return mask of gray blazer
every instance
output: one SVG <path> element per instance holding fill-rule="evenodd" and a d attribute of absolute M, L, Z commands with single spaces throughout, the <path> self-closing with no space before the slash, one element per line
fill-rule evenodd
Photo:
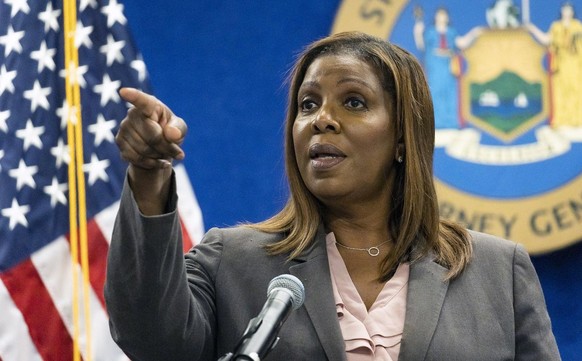
<path fill-rule="evenodd" d="M 267 286 L 272 277 L 289 272 L 299 278 L 305 286 L 306 296 L 304 306 L 291 314 L 279 333 L 281 340 L 275 349 L 268 355 L 267 360 L 346 360 L 344 344 L 337 317 L 331 283 L 324 233 L 319 232 L 312 247 L 297 259 L 287 262 L 285 256 L 267 256 L 262 246 L 280 239 L 280 235 L 266 234 L 243 228 L 211 229 L 200 244 L 183 257 L 179 221 L 175 211 L 164 216 L 147 217 L 141 216 L 126 183 L 109 253 L 105 293 L 112 337 L 132 360 L 215 360 L 233 349 L 251 318 L 258 314 L 267 298 Z M 399 361 L 436 360 L 458 361 L 499 360 L 560 360 L 538 278 L 527 254 L 521 246 L 487 235 L 472 232 L 474 259 L 460 276 L 451 281 L 443 281 L 447 270 L 427 256 L 411 264 L 404 330 Z M 170 209 L 175 209 L 176 196 L 169 203 Z"/>

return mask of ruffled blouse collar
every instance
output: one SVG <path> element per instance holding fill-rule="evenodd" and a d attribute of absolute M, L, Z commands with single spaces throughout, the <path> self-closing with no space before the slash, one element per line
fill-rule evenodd
<path fill-rule="evenodd" d="M 328 256 L 332 280 L 332 284 L 339 323 L 345 342 L 348 360 L 397 360 L 403 331 L 406 307 L 406 298 L 409 273 L 409 263 L 403 263 L 399 265 L 394 275 L 384 286 L 371 308 L 367 309 L 350 277 L 344 262 L 336 246 L 336 241 L 333 233 L 329 233 L 326 237 Z"/>

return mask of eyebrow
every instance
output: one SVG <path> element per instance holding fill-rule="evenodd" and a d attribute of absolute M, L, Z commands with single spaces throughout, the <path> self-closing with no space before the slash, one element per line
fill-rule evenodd
<path fill-rule="evenodd" d="M 338 85 L 345 83 L 353 82 L 357 83 L 366 87 L 372 91 L 374 91 L 374 89 L 366 82 L 358 78 L 352 77 L 346 77 L 348 78 L 343 78 L 338 81 L 337 84 Z"/>
<path fill-rule="evenodd" d="M 358 78 L 352 77 L 346 77 L 348 78 L 343 78 L 338 81 L 336 85 L 339 85 L 352 82 L 357 83 L 364 86 L 373 91 L 375 90 L 366 82 Z M 299 89 L 306 87 L 311 87 L 319 89 L 321 89 L 321 85 L 318 82 L 314 81 L 304 81 L 301 85 Z"/>
<path fill-rule="evenodd" d="M 318 82 L 312 81 L 304 81 L 301 85 L 299 89 L 306 87 L 311 87 L 319 89 L 321 88 L 321 86 Z"/>

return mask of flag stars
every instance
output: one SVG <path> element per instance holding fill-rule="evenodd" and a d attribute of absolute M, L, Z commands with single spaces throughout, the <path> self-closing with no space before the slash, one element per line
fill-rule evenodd
<path fill-rule="evenodd" d="M 6 4 L 11 6 L 11 18 L 15 18 L 13 17 L 21 10 L 24 14 L 28 14 L 30 12 L 30 8 L 27 2 L 27 0 L 4 0 Z"/>
<path fill-rule="evenodd" d="M 59 25 L 58 18 L 61 13 L 61 9 L 53 10 L 52 2 L 48 1 L 46 9 L 44 12 L 39 12 L 38 19 L 44 22 L 44 30 L 46 34 L 50 28 L 55 31 L 59 31 Z"/>
<path fill-rule="evenodd" d="M 54 58 L 56 53 L 56 49 L 48 49 L 46 42 L 47 41 L 43 41 L 40 46 L 39 50 L 31 52 L 31 58 L 38 62 L 37 70 L 40 74 L 45 67 L 51 70 L 55 70 L 56 64 L 55 66 Z"/>
<path fill-rule="evenodd" d="M 55 208 L 58 203 L 65 205 L 67 204 L 67 199 L 65 193 L 68 189 L 67 183 L 59 183 L 56 177 L 53 177 L 51 185 L 43 187 L 44 192 L 50 197 L 51 208 Z"/>
<path fill-rule="evenodd" d="M 125 45 L 126 41 L 118 41 L 116 42 L 110 33 L 107 37 L 107 43 L 100 48 L 100 52 L 106 55 L 106 60 L 107 66 L 110 66 L 116 61 L 120 63 L 124 62 L 124 58 L 121 51 Z"/>
<path fill-rule="evenodd" d="M 100 104 L 103 108 L 109 101 L 120 102 L 120 98 L 118 94 L 118 90 L 121 84 L 121 81 L 112 81 L 108 74 L 104 74 L 102 83 L 94 86 L 93 90 L 101 95 Z"/>
<path fill-rule="evenodd" d="M 60 70 L 59 75 L 64 78 L 68 77 L 68 80 L 70 84 L 78 83 L 81 88 L 86 88 L 86 81 L 84 76 L 88 69 L 88 65 L 77 66 L 73 63 L 75 62 L 70 62 L 68 68 Z"/>
<path fill-rule="evenodd" d="M 94 142 L 94 146 L 99 146 L 104 140 L 113 143 L 114 141 L 114 135 L 112 131 L 116 125 L 116 120 L 106 120 L 102 114 L 99 114 L 97 118 L 97 122 L 94 124 L 88 126 L 88 131 L 94 134 L 95 137 Z"/>
<path fill-rule="evenodd" d="M 98 4 L 97 4 L 96 0 L 80 0 L 79 11 L 83 11 L 84 10 L 88 7 L 90 7 L 94 9 L 96 8 Z"/>
<path fill-rule="evenodd" d="M 13 50 L 20 54 L 22 51 L 22 46 L 19 41 L 24 37 L 25 33 L 24 31 L 15 32 L 12 25 L 8 29 L 6 35 L 0 36 L 0 44 L 4 45 L 5 49 L 4 48 L 4 53 L 5 59 Z"/>
<path fill-rule="evenodd" d="M 92 42 L 90 38 L 90 36 L 93 31 L 94 26 L 90 26 L 84 27 L 81 21 L 78 21 L 77 24 L 75 34 L 75 46 L 79 49 L 82 45 L 88 48 L 88 49 L 92 48 Z"/>
<path fill-rule="evenodd" d="M 24 129 L 20 129 L 16 131 L 16 136 L 24 141 L 24 150 L 27 151 L 30 146 L 34 146 L 39 149 L 42 149 L 42 142 L 40 137 L 45 131 L 45 127 L 43 126 L 34 127 L 33 122 L 29 119 Z"/>
<path fill-rule="evenodd" d="M 99 160 L 96 154 L 92 154 L 90 163 L 83 164 L 83 171 L 88 173 L 88 182 L 90 186 L 95 184 L 97 180 L 102 180 L 108 183 L 109 179 L 106 169 L 111 165 L 109 159 Z"/>
<path fill-rule="evenodd" d="M 0 131 L 2 131 L 5 133 L 9 132 L 8 131 L 7 121 L 10 116 L 10 110 L 6 110 L 4 111 L 0 111 Z"/>
<path fill-rule="evenodd" d="M 61 120 L 60 128 L 64 130 L 66 128 L 70 118 L 71 123 L 76 125 L 78 121 L 77 116 L 77 110 L 76 112 L 77 107 L 70 107 L 67 101 L 65 100 L 64 99 L 62 107 L 61 107 L 56 110 L 56 114 Z"/>
<path fill-rule="evenodd" d="M 69 148 L 64 142 L 62 138 L 59 138 L 56 146 L 51 148 L 50 152 L 56 159 L 55 163 L 57 168 L 59 168 L 64 164 L 62 163 L 70 164 L 70 152 Z"/>
<path fill-rule="evenodd" d="M 31 112 L 34 112 L 39 106 L 48 111 L 50 106 L 47 96 L 51 93 L 51 87 L 42 88 L 39 81 L 36 80 L 31 90 L 24 91 L 24 97 L 31 101 Z"/>
<path fill-rule="evenodd" d="M 117 22 L 121 24 L 121 25 L 125 25 L 127 21 L 123 13 L 124 5 L 117 3 L 117 0 L 110 0 L 109 4 L 103 7 L 101 11 L 103 14 L 107 16 L 107 26 L 110 28 Z"/>
<path fill-rule="evenodd" d="M 7 71 L 6 66 L 7 65 L 3 65 L 0 69 L 0 94 L 4 93 L 5 91 L 9 91 L 10 93 L 14 93 L 15 89 L 13 81 L 17 75 L 17 71 L 15 70 L 11 71 Z"/>
<path fill-rule="evenodd" d="M 24 160 L 20 159 L 18 168 L 13 169 L 9 170 L 9 176 L 16 180 L 16 185 L 17 191 L 20 191 L 24 186 L 28 186 L 32 188 L 36 188 L 36 183 L 33 177 L 38 171 L 38 166 L 27 166 Z"/>
<path fill-rule="evenodd" d="M 15 227 L 20 224 L 25 227 L 28 227 L 28 222 L 26 218 L 26 214 L 30 211 L 30 207 L 27 205 L 20 205 L 15 198 L 12 200 L 12 204 L 10 208 L 5 208 L 1 210 L 1 214 L 5 217 L 9 218 L 9 226 L 10 230 L 14 230 Z"/>
<path fill-rule="evenodd" d="M 145 81 L 147 73 L 146 68 L 145 62 L 140 58 L 133 60 L 130 64 L 130 65 L 133 69 L 137 71 L 138 75 L 138 80 L 141 82 Z"/>
<path fill-rule="evenodd" d="M 61 107 L 57 108 L 56 113 L 55 111 L 56 115 L 61 119 L 60 129 L 65 129 L 67 126 L 68 119 L 69 117 L 70 107 L 66 99 L 64 99 Z"/>

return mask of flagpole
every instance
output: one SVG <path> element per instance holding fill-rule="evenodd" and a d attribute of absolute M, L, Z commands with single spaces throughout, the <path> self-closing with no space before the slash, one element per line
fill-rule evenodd
<path fill-rule="evenodd" d="M 83 300 L 85 324 L 85 332 L 87 341 L 86 346 L 86 360 L 91 361 L 92 357 L 91 342 L 91 320 L 90 297 L 90 270 L 88 252 L 88 236 L 87 227 L 86 194 L 85 179 L 83 167 L 84 160 L 83 137 L 82 107 L 80 93 L 80 87 L 75 75 L 73 85 L 73 93 L 76 105 L 75 110 L 77 123 L 75 129 L 76 165 L 78 188 L 78 211 L 80 234 L 81 267 L 83 272 Z M 74 36 L 72 37 L 74 51 L 72 52 L 75 69 L 79 67 L 78 50 L 74 45 Z M 74 15 L 74 23 L 70 22 L 76 25 L 76 9 Z"/>
<path fill-rule="evenodd" d="M 530 7 L 529 0 L 522 0 L 522 24 L 529 24 L 530 22 Z"/>
<path fill-rule="evenodd" d="M 72 308 L 73 328 L 72 332 L 73 350 L 73 361 L 80 361 L 79 332 L 79 303 L 78 278 L 79 278 L 77 266 L 78 254 L 78 240 L 77 217 L 77 199 L 75 163 L 74 130 L 74 115 L 72 107 L 72 97 L 70 84 L 71 70 L 70 55 L 71 49 L 70 38 L 74 39 L 74 31 L 70 25 L 70 1 L 64 0 L 63 5 L 64 10 L 63 17 L 65 42 L 65 66 L 67 70 L 65 78 L 66 103 L 68 104 L 67 125 L 67 141 L 70 154 L 70 161 L 68 169 L 69 199 L 69 216 L 72 282 Z"/>
<path fill-rule="evenodd" d="M 69 106 L 69 111 L 67 125 L 67 131 L 68 145 L 71 159 L 68 170 L 69 184 L 69 211 L 71 246 L 72 273 L 73 283 L 73 361 L 81 361 L 80 348 L 80 321 L 79 298 L 83 301 L 84 320 L 86 345 L 85 360 L 91 361 L 91 325 L 89 291 L 89 274 L 87 234 L 85 186 L 83 168 L 82 117 L 81 112 L 80 89 L 76 74 L 78 67 L 78 50 L 75 45 L 75 35 L 77 18 L 76 13 L 76 0 L 64 0 L 63 5 L 64 10 L 65 58 L 65 65 L 67 70 L 65 78 L 66 90 L 66 101 Z M 83 296 L 81 299 L 78 287 L 78 281 L 79 247 L 81 256 L 80 261 L 82 273 Z"/>

